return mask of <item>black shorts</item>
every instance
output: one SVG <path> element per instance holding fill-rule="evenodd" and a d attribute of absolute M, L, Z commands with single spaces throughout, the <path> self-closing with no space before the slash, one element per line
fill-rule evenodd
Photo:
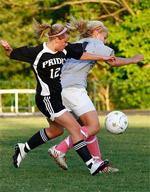
<path fill-rule="evenodd" d="M 61 94 L 58 93 L 58 94 L 47 96 L 36 95 L 36 104 L 39 109 L 45 116 L 53 121 L 56 118 L 54 117 L 58 117 L 60 116 L 66 111 L 68 110 L 63 106 L 62 101 Z"/>

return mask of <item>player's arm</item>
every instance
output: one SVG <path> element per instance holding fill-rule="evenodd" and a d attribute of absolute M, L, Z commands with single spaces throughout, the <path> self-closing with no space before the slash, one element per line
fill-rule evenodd
<path fill-rule="evenodd" d="M 117 67 L 131 64 L 135 64 L 143 60 L 144 58 L 145 57 L 141 54 L 138 54 L 132 57 L 128 58 L 115 57 L 115 58 L 116 59 L 112 60 L 106 62 L 113 67 Z"/>
<path fill-rule="evenodd" d="M 37 50 L 33 47 L 28 47 L 26 46 L 18 48 L 13 49 L 9 44 L 7 41 L 3 40 L 1 40 L 0 43 L 4 49 L 8 57 L 9 55 L 10 59 L 12 59 L 20 61 L 32 63 L 34 60 L 36 55 L 36 51 L 34 50 Z"/>
<path fill-rule="evenodd" d="M 97 53 L 102 55 L 109 56 L 114 56 L 114 59 L 113 57 L 109 60 L 105 60 L 109 65 L 117 67 L 125 65 L 137 63 L 143 60 L 144 56 L 139 54 L 132 57 L 128 58 L 115 57 L 115 53 L 113 49 L 105 45 L 101 44 L 97 41 L 93 42 L 93 47 L 91 42 L 87 46 L 87 53 L 88 51 L 88 50 L 93 52 L 97 54 Z"/>
<path fill-rule="evenodd" d="M 90 53 L 86 52 L 84 52 L 80 58 L 80 60 L 90 60 L 99 61 L 103 61 L 114 62 L 116 58 L 115 56 L 104 56 L 97 54 Z"/>
<path fill-rule="evenodd" d="M 68 44 L 67 49 L 66 47 L 67 51 L 67 56 L 70 58 L 72 58 L 80 60 L 92 60 L 97 61 L 95 60 L 108 61 L 112 61 L 116 58 L 113 56 L 103 56 L 99 54 L 95 54 L 86 52 L 83 47 L 83 44 L 79 43 L 74 43 L 76 44 Z"/>

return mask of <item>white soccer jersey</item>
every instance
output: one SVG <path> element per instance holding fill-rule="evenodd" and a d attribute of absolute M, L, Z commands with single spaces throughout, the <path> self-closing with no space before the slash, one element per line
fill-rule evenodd
<path fill-rule="evenodd" d="M 73 86 L 76 87 L 82 87 L 86 88 L 87 84 L 87 76 L 90 70 L 93 66 L 95 63 L 95 61 L 85 60 L 67 59 L 66 63 L 65 64 L 62 69 L 61 80 L 62 87 L 65 88 Z M 101 41 L 97 39 L 93 38 L 85 38 L 77 42 L 82 43 L 83 43 L 83 47 L 85 43 L 85 51 L 89 53 L 98 54 L 104 56 L 109 56 L 114 54 L 114 50 L 107 46 Z"/>

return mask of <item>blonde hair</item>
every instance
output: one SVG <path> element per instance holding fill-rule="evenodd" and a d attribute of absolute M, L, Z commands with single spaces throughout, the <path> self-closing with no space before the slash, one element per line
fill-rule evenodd
<path fill-rule="evenodd" d="M 56 37 L 63 38 L 65 33 L 67 32 L 67 28 L 64 25 L 60 24 L 55 24 L 51 25 L 47 24 L 41 24 L 34 19 L 33 18 L 33 23 L 34 31 L 35 35 L 41 38 L 42 37 L 45 35 L 46 32 L 46 36 L 50 38 L 51 39 L 55 38 Z"/>
<path fill-rule="evenodd" d="M 71 19 L 71 22 L 66 25 L 68 28 L 69 29 L 73 31 L 79 31 L 80 35 L 80 37 L 83 37 L 84 38 L 92 36 L 94 30 L 96 30 L 96 29 L 100 31 L 100 32 L 104 32 L 108 33 L 108 29 L 104 26 L 103 22 L 97 20 L 87 21 L 86 21 L 82 19 L 79 21 L 77 21 L 73 16 Z"/>

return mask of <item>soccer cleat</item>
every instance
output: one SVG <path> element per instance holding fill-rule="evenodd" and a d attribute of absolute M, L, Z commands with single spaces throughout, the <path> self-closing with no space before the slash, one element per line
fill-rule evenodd
<path fill-rule="evenodd" d="M 120 171 L 118 170 L 120 169 L 116 168 L 113 167 L 109 165 L 107 166 L 101 171 L 99 172 L 102 173 L 116 173 Z"/>
<path fill-rule="evenodd" d="M 18 168 L 19 167 L 21 162 L 25 157 L 27 153 L 24 151 L 25 144 L 23 143 L 19 143 L 15 145 L 15 154 L 13 156 L 13 163 L 16 168 Z"/>
<path fill-rule="evenodd" d="M 66 160 L 65 153 L 61 153 L 63 152 L 57 150 L 56 147 L 56 145 L 48 149 L 48 154 L 52 157 L 53 157 L 55 161 L 59 166 L 60 167 L 65 170 L 69 169 L 68 168 L 68 164 L 67 166 Z"/>
<path fill-rule="evenodd" d="M 108 160 L 100 161 L 94 160 L 96 159 L 92 159 L 90 160 L 86 163 L 89 168 L 91 175 L 95 175 L 101 171 L 103 171 L 104 168 L 108 166 L 109 162 Z"/>

